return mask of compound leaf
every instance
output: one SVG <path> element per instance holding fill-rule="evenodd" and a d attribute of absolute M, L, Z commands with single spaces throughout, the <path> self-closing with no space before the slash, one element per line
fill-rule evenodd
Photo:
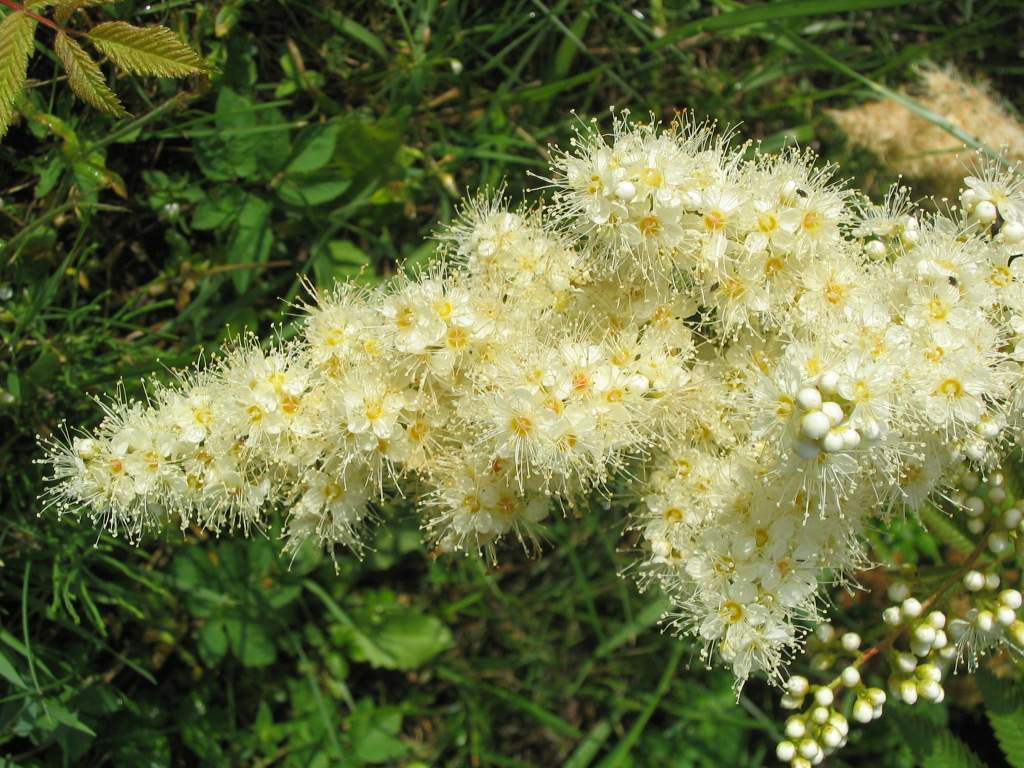
<path fill-rule="evenodd" d="M 54 49 L 67 71 L 69 83 L 73 91 L 82 99 L 93 106 L 116 116 L 124 116 L 128 114 L 117 96 L 109 87 L 99 66 L 78 42 L 63 32 L 57 32 Z"/>
<path fill-rule="evenodd" d="M 179 77 L 207 70 L 207 66 L 195 51 L 179 39 L 172 30 L 160 26 L 136 27 L 121 21 L 115 21 L 98 24 L 86 34 L 96 48 L 129 73 L 167 77 Z"/>
<path fill-rule="evenodd" d="M 25 13 L 14 11 L 5 16 L 0 23 L 0 139 L 5 134 L 14 118 L 15 112 L 15 104 L 25 87 L 29 60 L 34 44 L 34 34 L 37 22 Z"/>

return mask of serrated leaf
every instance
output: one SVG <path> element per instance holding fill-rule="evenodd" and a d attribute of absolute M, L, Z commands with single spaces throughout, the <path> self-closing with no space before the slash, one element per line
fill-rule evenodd
<path fill-rule="evenodd" d="M 92 28 L 87 34 L 88 39 L 100 51 L 129 73 L 167 77 L 180 77 L 208 69 L 199 54 L 179 39 L 173 31 L 162 26 L 136 27 L 120 21 L 102 23 Z"/>
<path fill-rule="evenodd" d="M 921 520 L 927 530 L 948 546 L 965 554 L 971 552 L 975 544 L 945 512 L 927 502 L 918 512 Z"/>
<path fill-rule="evenodd" d="M 5 135 L 15 115 L 14 105 L 24 89 L 26 83 L 28 64 L 34 43 L 34 34 L 37 22 L 25 13 L 11 12 L 0 21 L 0 90 L 0 139 Z"/>
<path fill-rule="evenodd" d="M 1024 768 L 1024 688 L 1014 682 L 998 679 L 986 669 L 981 669 L 975 678 L 982 693 L 986 709 L 986 714 L 1008 763 L 1015 768 Z"/>
<path fill-rule="evenodd" d="M 109 2 L 109 0 L 61 0 L 57 4 L 54 14 L 55 21 L 62 25 L 66 24 L 71 17 L 78 11 L 85 8 L 96 6 Z"/>
<path fill-rule="evenodd" d="M 66 69 L 70 86 L 79 97 L 91 105 L 116 116 L 124 116 L 128 114 L 117 96 L 109 87 L 98 65 L 76 41 L 63 32 L 57 32 L 54 49 Z"/>
<path fill-rule="evenodd" d="M 886 714 L 891 716 L 904 739 L 911 750 L 917 765 L 923 768 L 984 768 L 982 761 L 967 745 L 945 727 L 937 726 L 922 715 L 903 708 L 891 707 Z"/>

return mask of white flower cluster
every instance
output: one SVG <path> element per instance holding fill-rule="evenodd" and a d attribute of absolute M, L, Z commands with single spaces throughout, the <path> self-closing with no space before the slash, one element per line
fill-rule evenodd
<path fill-rule="evenodd" d="M 402 492 L 419 500 L 429 538 L 443 550 L 488 550 L 506 533 L 529 542 L 553 505 L 578 506 L 584 496 L 639 477 L 635 521 L 648 547 L 636 572 L 674 597 L 678 624 L 718 651 L 742 682 L 753 670 L 775 675 L 820 611 L 820 584 L 839 579 L 863 560 L 859 534 L 871 517 L 927 499 L 959 460 L 993 463 L 1021 409 L 1024 297 L 1019 246 L 1024 237 L 1024 188 L 1013 174 L 986 167 L 967 180 L 961 209 L 930 215 L 911 207 L 903 189 L 877 207 L 841 186 L 806 153 L 763 154 L 749 146 L 732 147 L 709 126 L 683 122 L 664 129 L 618 117 L 611 137 L 587 129 L 552 163 L 550 202 L 535 209 L 511 209 L 502 200 L 476 199 L 442 236 L 444 257 L 436 268 L 371 291 L 342 285 L 317 294 L 296 340 L 262 345 L 246 339 L 209 367 L 153 392 L 146 403 L 116 403 L 93 433 L 46 443 L 58 509 L 87 509 L 100 523 L 134 537 L 169 520 L 216 530 L 264 525 L 274 508 L 287 511 L 287 547 L 312 539 L 359 549 L 359 534 L 376 500 Z"/>

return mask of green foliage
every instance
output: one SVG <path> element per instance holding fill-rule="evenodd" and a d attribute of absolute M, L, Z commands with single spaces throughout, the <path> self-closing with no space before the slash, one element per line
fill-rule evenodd
<path fill-rule="evenodd" d="M 128 114 L 115 93 L 107 86 L 105 78 L 98 65 L 78 42 L 63 32 L 57 32 L 54 48 L 68 75 L 68 83 L 79 98 L 97 108 L 116 116 L 124 116 Z"/>
<path fill-rule="evenodd" d="M 906 709 L 894 704 L 886 716 L 892 718 L 911 751 L 915 764 L 921 768 L 983 768 L 984 764 L 966 744 L 946 728 L 931 722 L 927 716 Z"/>
<path fill-rule="evenodd" d="M 0 139 L 7 132 L 15 113 L 15 105 L 25 87 L 29 57 L 32 51 L 35 30 L 37 22 L 26 14 L 16 12 L 7 14 L 0 23 L 0 51 L 4 52 L 0 59 Z"/>
<path fill-rule="evenodd" d="M 4 136 L 15 116 L 17 104 L 26 86 L 30 55 L 33 49 L 36 27 L 40 20 L 55 33 L 54 52 L 66 70 L 68 83 L 75 94 L 89 105 L 117 117 L 128 115 L 117 95 L 111 90 L 99 65 L 74 37 L 83 36 L 100 52 L 129 73 L 165 77 L 178 77 L 210 71 L 204 60 L 169 29 L 160 26 L 136 27 L 122 21 L 100 22 L 84 33 L 66 26 L 79 11 L 106 3 L 96 0 L 59 0 L 55 2 L 29 1 L 23 6 L 12 0 L 5 3 L 9 11 L 0 23 L 0 139 Z M 37 15 L 51 6 L 55 9 L 52 21 Z"/>
<path fill-rule="evenodd" d="M 1024 689 L 1018 681 L 997 679 L 990 671 L 984 669 L 979 671 L 977 681 L 983 695 L 986 714 L 1008 763 L 1015 768 L 1024 767 Z"/>
<path fill-rule="evenodd" d="M 18 766 L 552 766 L 771 766 L 780 713 L 775 692 L 754 681 L 738 706 L 728 678 L 705 670 L 693 646 L 657 629 L 665 602 L 619 579 L 630 543 L 598 501 L 577 520 L 553 520 L 540 560 L 509 549 L 495 568 L 461 557 L 434 557 L 418 544 L 417 522 L 399 502 L 379 511 L 388 520 L 363 562 L 340 556 L 338 569 L 312 552 L 280 560 L 274 538 L 199 540 L 188 531 L 145 541 L 138 549 L 43 510 L 35 437 L 101 415 L 90 398 L 124 388 L 141 397 L 145 376 L 168 376 L 243 328 L 288 335 L 296 318 L 279 307 L 304 296 L 301 282 L 356 278 L 369 282 L 431 259 L 434 227 L 451 220 L 458 196 L 540 167 L 549 142 L 565 142 L 578 114 L 602 116 L 609 103 L 668 117 L 685 106 L 778 148 L 794 138 L 815 146 L 877 196 L 895 179 L 870 158 L 850 153 L 821 109 L 862 101 L 868 87 L 784 39 L 783 33 L 802 37 L 871 81 L 899 85 L 917 62 L 952 60 L 988 76 L 1007 99 L 1021 104 L 1019 47 L 1008 29 L 1019 11 L 1012 1 L 966 6 L 802 1 L 753 6 L 573 1 L 322 3 L 299 0 L 205 3 L 68 0 L 26 6 L 81 34 L 58 36 L 18 10 L 0 19 L 0 91 L 0 131 L 21 114 L 0 148 L 5 170 L 0 215 L 0 633 L 0 753 Z M 942 732 L 927 749 L 970 760 L 962 745 L 998 766 L 988 727 L 956 706 L 949 703 L 910 713 L 924 718 L 909 737 L 886 718 L 854 733 L 840 757 L 849 765 L 911 766 L 917 731 Z M 117 101 L 138 117 L 123 120 L 74 102 L 66 76 L 75 66 L 92 94 L 113 94 L 89 46 L 130 74 L 201 65 L 183 53 L 184 39 L 209 57 L 209 79 L 132 78 L 116 85 Z M 882 553 L 939 582 L 946 572 L 929 573 L 929 538 L 908 518 Z M 989 702 L 992 730 L 1003 740 L 1014 715 Z M 123 31 L 160 24 L 162 49 Z"/>
<path fill-rule="evenodd" d="M 107 22 L 96 25 L 85 34 L 96 48 L 129 73 L 165 77 L 181 77 L 203 71 L 205 67 L 203 60 L 196 52 L 186 45 L 169 29 L 162 27 L 135 27 L 124 22 Z"/>

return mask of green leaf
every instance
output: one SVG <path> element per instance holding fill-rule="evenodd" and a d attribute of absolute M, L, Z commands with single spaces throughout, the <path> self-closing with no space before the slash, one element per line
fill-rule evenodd
<path fill-rule="evenodd" d="M 220 662 L 226 654 L 228 647 L 228 637 L 223 621 L 210 621 L 203 625 L 197 634 L 200 654 L 208 665 L 213 666 Z"/>
<path fill-rule="evenodd" d="M 945 512 L 930 503 L 925 503 L 918 512 L 920 519 L 928 531 L 952 548 L 964 554 L 970 553 L 976 545 Z"/>
<path fill-rule="evenodd" d="M 25 13 L 11 12 L 0 21 L 0 100 L 0 139 L 5 135 L 15 116 L 15 105 L 26 84 L 29 59 L 34 47 L 34 34 L 37 22 Z"/>
<path fill-rule="evenodd" d="M 358 627 L 340 628 L 343 639 L 348 641 L 350 654 L 354 660 L 366 662 L 377 668 L 405 670 L 418 668 L 454 644 L 452 635 L 445 625 L 435 617 L 423 614 L 411 608 L 394 602 L 378 607 L 357 619 Z"/>
<path fill-rule="evenodd" d="M 1015 768 L 1024 768 L 1024 689 L 1017 681 L 1000 680 L 986 669 L 982 668 L 975 677 L 984 699 L 987 716 L 1008 763 Z"/>
<path fill-rule="evenodd" d="M 926 717 L 903 707 L 898 708 L 894 706 L 887 710 L 887 716 L 891 716 L 917 762 L 921 768 L 984 768 L 984 764 L 970 748 L 946 728 L 933 723 Z"/>
<path fill-rule="evenodd" d="M 310 207 L 324 204 L 337 198 L 345 192 L 351 185 L 351 180 L 338 178 L 337 173 L 329 171 L 322 171 L 314 174 L 302 174 L 290 175 L 283 178 L 277 190 L 279 198 L 285 203 L 298 207 Z"/>
<path fill-rule="evenodd" d="M 236 229 L 227 250 L 227 262 L 231 264 L 245 264 L 260 265 L 266 262 L 273 242 L 273 237 L 269 224 L 269 218 L 273 207 L 269 202 L 255 195 L 248 195 L 236 220 Z M 247 290 L 256 272 L 255 267 L 237 269 L 232 272 L 232 278 L 237 291 L 241 294 Z"/>
<path fill-rule="evenodd" d="M 239 94 L 228 88 L 220 88 L 217 99 L 214 129 L 195 142 L 196 158 L 205 176 L 212 181 L 225 181 L 233 179 L 272 178 L 282 167 L 291 153 L 290 129 L 279 110 L 254 103 L 249 97 Z"/>
<path fill-rule="evenodd" d="M 69 83 L 72 89 L 80 98 L 96 108 L 117 116 L 127 116 L 127 112 L 123 107 L 118 97 L 109 87 L 98 65 L 76 41 L 63 32 L 57 32 L 54 49 L 67 71 Z"/>
<path fill-rule="evenodd" d="M 78 11 L 85 8 L 97 6 L 109 2 L 109 0 L 64 0 L 58 2 L 54 14 L 54 18 L 57 23 L 61 25 L 66 25 L 70 18 Z"/>
<path fill-rule="evenodd" d="M 276 660 L 276 650 L 273 641 L 262 626 L 254 621 L 246 621 L 234 618 L 227 618 L 223 622 L 232 654 L 245 666 L 250 667 L 268 666 Z"/>
<path fill-rule="evenodd" d="M 402 713 L 397 707 L 376 707 L 370 699 L 361 699 L 348 720 L 349 732 L 356 758 L 362 763 L 378 764 L 385 763 L 393 764 L 408 754 L 411 748 L 399 738 L 402 724 Z"/>
<path fill-rule="evenodd" d="M 340 127 L 337 122 L 329 122 L 306 129 L 297 138 L 294 152 L 284 170 L 289 173 L 308 173 L 319 170 L 330 162 L 334 154 Z"/>
<path fill-rule="evenodd" d="M 179 39 L 173 31 L 163 26 L 136 27 L 121 21 L 114 21 L 98 24 L 87 33 L 88 40 L 100 51 L 125 70 L 133 74 L 152 75 L 163 77 L 180 77 L 208 70 L 200 55 Z"/>

